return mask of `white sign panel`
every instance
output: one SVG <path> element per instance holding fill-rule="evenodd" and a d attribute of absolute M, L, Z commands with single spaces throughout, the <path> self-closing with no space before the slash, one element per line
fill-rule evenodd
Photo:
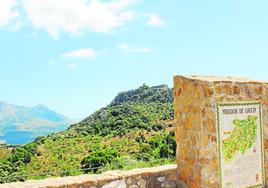
<path fill-rule="evenodd" d="M 237 103 L 217 103 L 217 137 L 219 157 L 219 170 L 220 184 L 222 188 L 243 188 L 260 187 L 264 186 L 264 170 L 263 135 L 261 104 L 260 102 L 241 102 Z"/>

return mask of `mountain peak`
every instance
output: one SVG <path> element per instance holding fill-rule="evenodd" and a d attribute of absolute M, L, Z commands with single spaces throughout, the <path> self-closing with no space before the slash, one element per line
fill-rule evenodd
<path fill-rule="evenodd" d="M 0 107 L 5 106 L 11 106 L 12 104 L 2 101 L 0 101 Z"/>
<path fill-rule="evenodd" d="M 0 140 L 6 140 L 10 144 L 22 144 L 27 142 L 37 136 L 46 135 L 49 133 L 63 130 L 68 127 L 70 122 L 68 118 L 58 113 L 53 111 L 44 105 L 40 104 L 32 107 L 23 106 L 19 105 L 15 105 L 1 101 L 0 102 L 0 133 L 2 133 L 0 136 Z"/>
<path fill-rule="evenodd" d="M 163 103 L 168 102 L 173 102 L 173 90 L 166 85 L 162 85 L 154 86 L 151 87 L 145 84 L 143 84 L 143 85 L 136 89 L 123 92 L 120 92 L 114 99 L 109 106 L 114 106 L 129 102 L 146 103 L 144 104 L 155 102 L 159 102 Z"/>
<path fill-rule="evenodd" d="M 48 110 L 50 109 L 46 106 L 42 104 L 38 104 L 33 107 L 33 108 L 47 110 Z"/>

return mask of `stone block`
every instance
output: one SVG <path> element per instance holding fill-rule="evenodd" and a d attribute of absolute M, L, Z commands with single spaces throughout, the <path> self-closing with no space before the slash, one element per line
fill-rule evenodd
<path fill-rule="evenodd" d="M 219 77 L 199 76 L 174 76 L 174 91 L 178 91 L 174 98 L 174 107 L 175 131 L 177 146 L 177 152 L 178 178 L 178 183 L 179 187 L 188 187 L 193 188 L 197 187 L 204 188 L 209 188 L 220 187 L 218 171 L 219 167 L 217 142 L 216 115 L 216 105 L 220 102 L 235 102 L 258 101 L 263 105 L 263 115 L 264 143 L 265 153 L 268 153 L 268 92 L 268 82 L 258 81 L 245 78 Z M 266 175 L 265 179 L 268 179 L 268 156 L 265 156 L 265 169 Z M 180 114 L 184 113 L 184 119 Z"/>

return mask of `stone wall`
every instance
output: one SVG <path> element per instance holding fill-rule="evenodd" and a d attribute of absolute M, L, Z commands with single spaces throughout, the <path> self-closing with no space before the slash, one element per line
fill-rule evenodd
<path fill-rule="evenodd" d="M 121 170 L 107 172 L 99 175 L 84 175 L 71 177 L 55 178 L 51 178 L 43 180 L 31 180 L 26 182 L 20 183 L 0 184 L 0 188 L 35 188 L 39 187 L 56 188 L 176 188 L 177 174 L 177 165 L 166 165 L 162 166 L 150 168 L 136 169 L 128 171 L 119 171 Z"/>
<path fill-rule="evenodd" d="M 179 178 L 179 182 L 187 185 L 192 188 L 208 188 L 212 187 L 215 188 L 219 187 L 218 170 L 218 164 L 217 142 L 216 131 L 216 109 L 215 107 L 217 102 L 257 101 L 261 101 L 263 110 L 264 139 L 265 155 L 265 160 L 266 182 L 268 175 L 268 123 L 268 83 L 266 82 L 244 79 L 227 77 L 227 78 L 214 77 L 194 76 L 187 77 L 179 76 L 174 76 L 174 92 L 175 98 L 174 100 L 176 132 L 177 151 L 177 161 Z"/>

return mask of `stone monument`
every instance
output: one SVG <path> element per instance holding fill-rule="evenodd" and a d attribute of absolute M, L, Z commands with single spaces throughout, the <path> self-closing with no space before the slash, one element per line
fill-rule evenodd
<path fill-rule="evenodd" d="M 243 78 L 221 77 L 191 76 L 174 76 L 174 102 L 175 128 L 177 147 L 177 152 L 178 178 L 179 184 L 192 188 L 235 188 L 262 187 L 266 185 L 268 171 L 268 86 L 268 82 L 259 81 Z"/>

